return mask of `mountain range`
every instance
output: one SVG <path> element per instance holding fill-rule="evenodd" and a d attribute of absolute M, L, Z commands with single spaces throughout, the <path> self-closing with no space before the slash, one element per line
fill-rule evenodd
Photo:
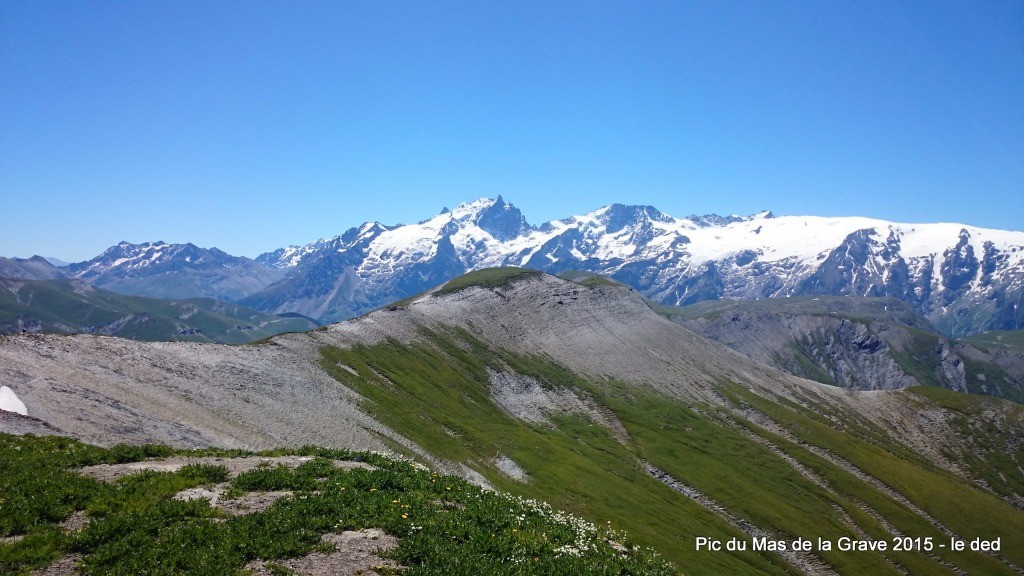
<path fill-rule="evenodd" d="M 500 266 L 516 266 L 554 273 L 576 270 L 600 273 L 632 287 L 659 304 L 682 305 L 725 298 L 751 300 L 811 295 L 891 297 L 907 304 L 947 336 L 959 337 L 995 329 L 1014 330 L 1024 327 L 1024 232 L 993 230 L 961 224 L 909 224 L 859 217 L 776 216 L 767 211 L 744 217 L 710 215 L 675 218 L 649 206 L 609 205 L 587 213 L 532 226 L 517 207 L 499 197 L 466 203 L 415 224 L 393 226 L 370 221 L 335 237 L 264 253 L 254 260 L 188 244 L 122 242 L 89 261 L 47 268 L 43 259 L 3 259 L 0 268 L 30 278 L 72 276 L 120 293 L 165 298 L 209 297 L 242 304 L 270 313 L 294 312 L 327 323 L 350 318 L 436 286 L 467 271 Z"/>
<path fill-rule="evenodd" d="M 638 291 L 596 275 L 575 281 L 517 267 L 471 272 L 414 297 L 349 321 L 248 346 L 228 346 L 188 342 L 142 342 L 92 335 L 21 335 L 0 337 L 0 376 L 27 408 L 27 415 L 0 411 L 0 430 L 66 435 L 101 445 L 156 442 L 183 448 L 206 447 L 265 449 L 308 444 L 353 450 L 390 450 L 514 496 L 542 500 L 559 509 L 630 534 L 631 542 L 653 547 L 684 574 L 1018 574 L 1024 571 L 1024 478 L 1024 408 L 1009 401 L 925 386 L 871 392 L 843 389 L 796 377 L 749 358 L 656 312 Z M 65 506 L 47 506 L 35 494 L 5 493 L 4 505 L 16 510 L 49 510 L 25 535 L 6 527 L 0 562 L 45 540 L 57 555 L 78 550 L 86 567 L 142 541 L 120 542 L 125 516 L 110 507 L 77 506 L 68 487 Z M 167 522 L 145 526 L 161 545 L 200 546 L 205 535 L 231 527 L 201 500 Z M 242 521 L 263 525 L 289 506 L 320 512 L 327 492 L 357 488 L 311 480 L 307 491 L 281 500 L 265 514 Z M 796 539 L 885 543 L 886 549 L 793 548 Z M 117 484 L 126 494 L 152 490 L 168 476 L 151 473 Z M 290 489 L 288 470 L 268 468 L 263 490 Z M 746 543 L 743 550 L 714 552 L 698 546 L 700 541 Z M 877 317 L 906 324 L 916 312 L 882 309 Z M 402 538 L 418 538 L 393 512 L 395 523 L 381 526 Z M 524 574 L 530 569 L 496 560 L 490 573 Z M 486 532 L 482 541 L 455 538 L 450 545 L 488 551 Z M 70 516 L 85 525 L 80 534 L 59 528 Z M 334 521 L 312 527 L 311 542 L 337 525 Z M 447 513 L 443 500 L 432 513 L 441 522 Z M 391 489 L 382 477 L 365 490 Z M 206 562 L 213 574 L 220 556 L 210 555 Z M 985 549 L 969 547 L 971 541 L 990 543 Z"/>
<path fill-rule="evenodd" d="M 238 344 L 259 340 L 283 332 L 309 330 L 317 327 L 316 321 L 296 315 L 273 315 L 242 306 L 208 298 L 191 298 L 174 300 L 122 295 L 76 279 L 28 280 L 0 277 L 0 334 L 14 334 L 26 332 L 101 334 L 141 340 L 176 340 Z"/>

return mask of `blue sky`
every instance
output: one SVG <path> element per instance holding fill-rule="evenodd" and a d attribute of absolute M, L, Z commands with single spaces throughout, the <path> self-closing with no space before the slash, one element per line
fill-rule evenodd
<path fill-rule="evenodd" d="M 750 213 L 769 208 L 779 214 L 864 215 L 900 221 L 954 221 L 990 227 L 1024 230 L 1024 2 L 839 2 L 719 2 L 0 2 L 0 255 L 88 259 L 119 240 L 189 242 L 246 256 L 339 233 L 368 219 L 393 224 L 420 220 L 463 201 L 501 194 L 536 224 L 615 202 L 655 205 L 669 214 Z"/>

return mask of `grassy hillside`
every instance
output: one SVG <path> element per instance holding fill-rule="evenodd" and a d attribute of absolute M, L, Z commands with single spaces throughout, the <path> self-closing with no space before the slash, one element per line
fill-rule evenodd
<path fill-rule="evenodd" d="M 89 574 L 206 575 L 247 574 L 252 561 L 262 561 L 271 574 L 290 574 L 287 559 L 346 555 L 321 536 L 375 528 L 398 540 L 394 549 L 384 552 L 376 573 L 414 574 L 627 574 L 661 576 L 673 573 L 668 565 L 649 550 L 635 547 L 623 534 L 588 524 L 538 503 L 480 489 L 454 477 L 438 475 L 406 462 L 374 454 L 308 448 L 261 454 L 266 457 L 294 454 L 307 457 L 290 466 L 270 463 L 233 475 L 229 470 L 233 462 L 250 454 L 238 451 L 175 451 L 159 446 L 100 448 L 57 437 L 17 437 L 0 434 L 0 495 L 0 573 L 25 574 L 71 553 Z M 124 463 L 173 456 L 221 456 L 220 465 L 200 460 L 171 471 L 141 471 L 107 483 L 83 475 L 77 469 L 87 465 Z M 255 495 L 275 495 L 280 498 L 268 507 L 230 512 L 203 499 L 185 501 L 175 495 L 194 488 L 223 491 L 223 500 L 229 503 Z M 338 461 L 370 464 L 366 466 L 339 466 Z"/>
<path fill-rule="evenodd" d="M 567 270 L 558 274 L 558 277 L 565 279 L 587 286 L 616 286 L 627 287 L 627 286 L 607 276 L 596 273 L 574 270 Z"/>
<path fill-rule="evenodd" d="M 178 340 L 227 343 L 244 343 L 285 332 L 313 329 L 317 326 L 307 318 L 274 316 L 241 306 L 210 299 L 190 299 L 173 301 L 123 295 L 97 288 L 79 280 L 57 280 L 35 281 L 0 279 L 0 334 L 13 334 L 25 329 L 35 332 L 60 333 L 98 333 L 142 340 Z"/>
<path fill-rule="evenodd" d="M 480 270 L 464 274 L 446 283 L 437 291 L 438 295 L 453 293 L 474 286 L 489 288 L 501 287 L 517 280 L 536 276 L 542 273 L 534 270 L 512 267 L 492 268 Z"/>
<path fill-rule="evenodd" d="M 1012 331 L 991 331 L 965 338 L 962 340 L 975 346 L 989 350 L 996 351 L 1008 351 L 1016 353 L 1024 354 L 1024 330 L 1014 330 Z"/>
<path fill-rule="evenodd" d="M 462 330 L 445 333 L 425 332 L 422 343 L 407 345 L 392 341 L 348 349 L 324 348 L 323 367 L 366 398 L 365 408 L 381 421 L 445 459 L 472 468 L 497 487 L 526 497 L 542 499 L 596 523 L 625 528 L 637 541 L 656 548 L 686 574 L 784 574 L 823 563 L 839 574 L 952 574 L 960 570 L 973 574 L 1013 574 L 1024 562 L 1024 515 L 999 495 L 1020 498 L 1020 485 L 1014 481 L 996 483 L 988 490 L 928 462 L 857 415 L 809 400 L 803 405 L 763 398 L 724 381 L 730 409 L 679 401 L 642 388 L 611 381 L 587 381 L 542 358 L 520 356 L 492 348 Z M 961 538 L 1002 538 L 1002 557 L 936 547 L 927 551 L 818 551 L 797 555 L 760 551 L 718 553 L 696 549 L 697 538 L 750 540 L 755 532 L 786 541 L 802 538 L 890 540 L 897 534 L 925 538 L 948 546 L 949 532 Z M 540 420 L 517 419 L 494 402 L 493 371 L 527 377 L 552 394 L 570 393 L 596 407 L 591 412 L 553 409 Z M 1018 449 L 1000 458 L 980 457 L 969 462 L 971 472 L 986 478 L 1017 477 L 1023 456 Z M 1020 410 L 1003 438 L 989 437 L 993 453 L 1021 440 Z M 948 410 L 949 395 L 914 395 L 921 410 Z M 785 434 L 780 435 L 754 423 L 753 417 L 771 419 Z M 652 466 L 675 480 L 675 489 L 647 472 Z M 982 407 L 999 401 L 969 396 Z M 512 461 L 522 474 L 508 472 Z M 952 449 L 949 457 L 967 461 Z"/>

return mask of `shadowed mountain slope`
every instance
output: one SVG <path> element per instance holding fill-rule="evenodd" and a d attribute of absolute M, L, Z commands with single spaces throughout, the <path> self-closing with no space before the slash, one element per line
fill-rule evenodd
<path fill-rule="evenodd" d="M 308 318 L 276 316 L 242 306 L 209 299 L 195 298 L 175 301 L 122 295 L 99 288 L 80 280 L 65 279 L 51 280 L 27 280 L 0 278 L 0 334 L 15 334 L 22 331 L 52 333 L 86 333 L 110 335 L 141 340 L 179 340 L 203 342 L 245 343 L 285 332 L 309 330 L 318 326 Z"/>
<path fill-rule="evenodd" d="M 56 267 L 46 259 L 40 256 L 35 256 L 29 259 L 0 257 L 0 278 L 14 278 L 30 280 L 47 280 L 67 277 L 67 273 L 61 268 Z"/>

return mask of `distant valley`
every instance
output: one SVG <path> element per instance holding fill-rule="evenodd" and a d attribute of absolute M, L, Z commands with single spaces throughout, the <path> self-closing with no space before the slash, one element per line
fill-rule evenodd
<path fill-rule="evenodd" d="M 38 333 L 93 334 L 152 341 L 170 341 L 174 340 L 236 344 L 246 343 L 285 332 L 302 331 L 317 327 L 316 321 L 296 315 L 285 316 L 269 314 L 239 305 L 206 298 L 191 298 L 172 300 L 122 295 L 76 279 L 32 280 L 0 278 L 0 334 Z"/>

